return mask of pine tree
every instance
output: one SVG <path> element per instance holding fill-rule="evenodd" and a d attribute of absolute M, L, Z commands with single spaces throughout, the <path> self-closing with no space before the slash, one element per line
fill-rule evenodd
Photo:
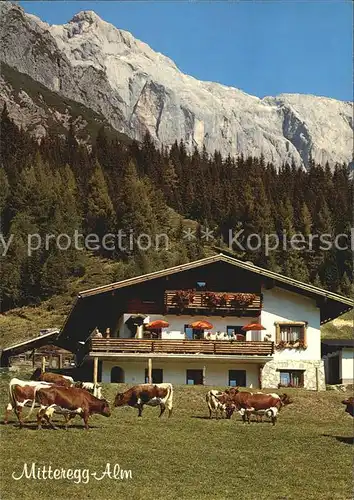
<path fill-rule="evenodd" d="M 173 208 L 178 211 L 181 209 L 181 203 L 179 191 L 179 180 L 177 175 L 173 164 L 171 160 L 167 160 L 162 171 L 162 191 L 164 195 L 166 202 Z"/>
<path fill-rule="evenodd" d="M 303 255 L 306 248 L 306 244 L 301 237 L 297 235 L 294 226 L 294 212 L 289 198 L 282 205 L 280 211 L 282 230 L 282 250 L 280 254 L 283 265 L 283 271 L 285 275 L 300 281 L 309 282 L 310 278 L 307 266 Z"/>
<path fill-rule="evenodd" d="M 302 205 L 301 212 L 301 222 L 300 229 L 302 233 L 305 237 L 309 237 L 309 236 L 312 232 L 312 228 L 313 224 L 311 214 L 305 201 Z"/>
<path fill-rule="evenodd" d="M 55 249 L 48 257 L 44 263 L 42 267 L 40 281 L 41 296 L 44 298 L 47 298 L 55 294 L 59 294 L 64 292 L 67 288 L 66 280 L 67 276 L 67 268 L 65 264 L 65 260 L 61 252 Z"/>
<path fill-rule="evenodd" d="M 340 291 L 343 295 L 348 297 L 353 298 L 354 293 L 353 287 L 353 283 L 350 279 L 347 273 L 344 273 L 340 283 Z"/>
<path fill-rule="evenodd" d="M 37 245 L 42 241 L 36 236 L 38 233 L 38 227 L 34 224 L 29 216 L 24 213 L 18 213 L 14 218 L 11 223 L 9 234 L 12 238 L 7 254 L 3 257 L 0 268 L 1 283 L 3 306 L 4 310 L 22 305 L 28 301 L 27 293 L 28 291 L 27 283 L 33 281 L 37 283 L 40 270 L 40 265 L 30 271 L 26 269 L 29 261 L 32 258 L 38 261 L 42 252 L 41 248 L 34 250 Z M 28 250 L 29 246 L 33 249 L 32 255 L 29 255 Z M 27 245 L 29 240 L 31 245 Z"/>
<path fill-rule="evenodd" d="M 1 165 L 0 168 L 0 187 L 1 185 L 0 192 L 0 219 L 5 208 L 7 199 L 10 193 L 10 188 L 9 183 L 5 170 Z M 0 225 L 0 229 L 1 231 L 1 227 Z"/>
<path fill-rule="evenodd" d="M 325 288 L 334 292 L 340 292 L 340 274 L 338 268 L 335 249 L 332 249 L 326 252 L 324 260 L 320 270 L 321 278 Z"/>
<path fill-rule="evenodd" d="M 114 232 L 116 222 L 115 221 L 114 208 L 108 192 L 107 184 L 100 164 L 96 161 L 92 175 L 90 179 L 88 188 L 87 205 L 86 225 L 87 232 L 96 234 L 101 239 L 106 234 Z"/>
<path fill-rule="evenodd" d="M 160 194 L 159 190 L 154 189 L 149 181 L 139 179 L 137 173 L 135 165 L 132 161 L 130 161 L 123 175 L 121 183 L 121 190 L 117 212 L 118 224 L 119 229 L 123 230 L 127 234 L 131 234 L 137 244 L 143 237 L 142 245 L 145 247 L 147 238 L 153 243 L 158 232 L 159 226 L 158 219 L 163 225 L 166 222 L 167 208 L 164 204 Z"/>

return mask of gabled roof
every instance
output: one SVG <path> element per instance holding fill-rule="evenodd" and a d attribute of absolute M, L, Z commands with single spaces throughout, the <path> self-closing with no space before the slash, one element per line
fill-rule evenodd
<path fill-rule="evenodd" d="M 83 298 L 89 296 L 112 291 L 121 288 L 137 284 L 142 282 L 159 278 L 180 272 L 199 267 L 216 262 L 224 262 L 246 270 L 256 274 L 261 275 L 274 280 L 280 283 L 284 283 L 300 290 L 303 290 L 347 305 L 353 307 L 354 301 L 346 297 L 340 295 L 314 286 L 310 284 L 304 283 L 272 271 L 256 266 L 249 262 L 242 261 L 233 257 L 221 253 L 219 254 L 204 258 L 188 263 L 128 279 L 107 285 L 102 286 L 80 292 L 79 297 Z"/>
<path fill-rule="evenodd" d="M 349 347 L 353 347 L 354 349 L 354 339 L 324 339 L 320 341 L 323 346 L 334 347 L 342 348 Z"/>
<path fill-rule="evenodd" d="M 23 349 L 30 350 L 31 348 L 38 347 L 39 344 L 44 345 L 50 341 L 54 340 L 59 333 L 59 329 L 55 329 L 55 330 L 27 340 L 8 347 L 2 349 L 2 352 L 14 351 L 17 350 L 23 352 Z"/>
<path fill-rule="evenodd" d="M 293 279 L 257 266 L 249 262 L 245 262 L 221 253 L 215 255 L 184 264 L 102 286 L 82 291 L 77 297 L 56 341 L 58 345 L 77 352 L 77 349 L 84 351 L 84 345 L 99 322 L 102 304 L 105 300 L 105 295 L 113 297 L 112 292 L 116 290 L 123 290 L 133 286 L 197 268 L 222 262 L 263 277 L 270 281 L 270 286 L 278 286 L 308 296 L 317 301 L 321 311 L 321 324 L 337 317 L 353 307 L 354 302 L 348 298 L 298 281 Z"/>
<path fill-rule="evenodd" d="M 354 349 L 354 339 L 325 339 L 321 341 L 321 355 L 323 356 L 332 353 L 336 353 L 341 350 L 346 348 L 353 349 Z"/>
<path fill-rule="evenodd" d="M 59 334 L 59 329 L 54 330 L 36 337 L 31 338 L 27 340 L 8 347 L 2 349 L 1 356 L 1 366 L 5 366 L 7 364 L 8 358 L 39 347 L 50 344 L 55 344 L 55 341 Z"/>

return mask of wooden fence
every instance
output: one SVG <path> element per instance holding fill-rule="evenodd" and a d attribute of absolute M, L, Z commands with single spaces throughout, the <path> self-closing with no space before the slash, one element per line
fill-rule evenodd
<path fill-rule="evenodd" d="M 258 355 L 263 356 L 272 355 L 274 351 L 274 347 L 273 342 L 267 341 L 222 341 L 200 340 L 158 340 L 136 339 L 101 339 L 92 339 L 88 350 L 92 353 L 105 353 L 109 352 L 116 353 L 133 353 L 164 353 L 187 354 L 203 354 L 226 355 L 234 354 L 237 355 Z"/>

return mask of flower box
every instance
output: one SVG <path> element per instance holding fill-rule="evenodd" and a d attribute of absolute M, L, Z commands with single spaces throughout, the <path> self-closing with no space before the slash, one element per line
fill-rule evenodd
<path fill-rule="evenodd" d="M 188 306 L 189 304 L 193 303 L 193 302 L 195 295 L 194 290 L 180 290 L 175 293 L 175 294 L 172 299 L 172 303 L 179 307 L 182 310 Z"/>
<path fill-rule="evenodd" d="M 279 343 L 274 346 L 278 350 L 287 349 L 285 348 L 303 350 L 307 349 L 307 346 L 304 341 L 305 340 L 299 339 L 295 341 L 286 341 L 282 340 L 278 342 Z"/>
<path fill-rule="evenodd" d="M 220 297 L 217 293 L 211 292 L 206 292 L 204 293 L 203 293 L 201 298 L 202 300 L 202 305 L 203 305 L 209 308 L 214 309 L 219 306 L 220 306 Z"/>
<path fill-rule="evenodd" d="M 234 293 L 230 299 L 231 306 L 236 308 L 241 307 L 245 307 L 250 305 L 256 299 L 256 295 L 251 293 Z"/>

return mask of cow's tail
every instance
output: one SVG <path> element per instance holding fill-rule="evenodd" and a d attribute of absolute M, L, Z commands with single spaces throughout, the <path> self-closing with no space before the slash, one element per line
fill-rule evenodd
<path fill-rule="evenodd" d="M 41 386 L 37 386 L 33 388 L 35 389 L 34 390 L 33 401 L 29 412 L 25 418 L 27 421 L 33 412 L 35 406 L 36 400 L 36 394 L 38 389 L 41 389 Z"/>
<path fill-rule="evenodd" d="M 17 405 L 17 403 L 13 388 L 16 384 L 17 383 L 12 383 L 12 381 L 10 381 L 9 388 L 9 401 L 12 406 L 13 409 L 15 409 Z"/>
<path fill-rule="evenodd" d="M 170 411 L 172 411 L 173 403 L 173 388 L 172 384 L 169 384 L 167 388 L 167 394 L 165 406 Z"/>

